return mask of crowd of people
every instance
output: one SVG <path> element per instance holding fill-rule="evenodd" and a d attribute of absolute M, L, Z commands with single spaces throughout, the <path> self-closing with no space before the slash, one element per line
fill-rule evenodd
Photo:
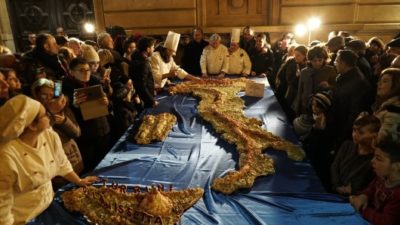
<path fill-rule="evenodd" d="M 150 36 L 118 34 L 104 32 L 97 34 L 97 41 L 78 39 L 59 32 L 55 35 L 45 33 L 29 35 L 29 43 L 22 54 L 14 54 L 4 46 L 0 46 L 0 168 L 4 172 L 0 178 L 0 224 L 25 223 L 45 209 L 51 201 L 52 191 L 67 181 L 80 185 L 86 185 L 96 181 L 96 177 L 78 178 L 82 174 L 92 171 L 139 114 L 146 108 L 157 107 L 156 95 L 164 90 L 177 79 L 196 80 L 207 78 L 219 79 L 229 75 L 248 77 L 266 77 L 294 130 L 303 144 L 309 160 L 327 191 L 349 197 L 349 201 L 368 220 L 375 224 L 400 224 L 400 192 L 400 38 L 396 37 L 386 44 L 377 36 L 365 42 L 344 31 L 331 33 L 325 42 L 316 40 L 306 45 L 297 43 L 292 33 L 285 33 L 272 45 L 268 33 L 255 33 L 251 27 L 246 27 L 241 30 L 233 29 L 230 41 L 225 41 L 216 33 L 206 38 L 201 28 L 193 28 L 191 41 L 172 31 L 161 42 Z M 89 87 L 100 84 L 103 92 L 97 102 L 107 108 L 110 113 L 91 119 L 84 119 L 81 106 L 88 102 L 91 96 L 75 90 Z"/>

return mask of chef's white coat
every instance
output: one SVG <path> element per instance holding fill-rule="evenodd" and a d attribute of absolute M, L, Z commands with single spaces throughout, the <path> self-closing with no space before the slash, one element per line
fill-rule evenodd
<path fill-rule="evenodd" d="M 54 195 L 51 182 L 51 179 L 56 176 L 63 176 L 73 171 L 72 167 L 65 154 L 60 140 L 58 135 L 50 128 L 41 133 L 38 138 L 37 147 L 34 148 L 26 144 L 19 139 L 15 139 L 6 143 L 0 144 L 0 225 L 25 224 L 45 210 L 51 204 Z"/>
<path fill-rule="evenodd" d="M 200 59 L 200 63 L 202 74 L 212 74 L 214 75 L 222 73 L 220 72 L 226 73 L 228 72 L 228 68 L 229 64 L 228 59 L 228 54 L 229 56 L 228 50 L 224 45 L 220 44 L 216 49 L 209 45 L 203 49 L 203 51 Z"/>
<path fill-rule="evenodd" d="M 167 63 L 165 63 L 161 56 L 158 52 L 154 52 L 151 57 L 151 65 L 153 77 L 155 85 L 155 88 L 163 88 L 168 80 L 168 78 L 166 78 L 162 79 L 162 75 L 168 73 L 172 70 L 176 70 L 178 78 L 183 79 L 185 78 L 188 73 L 184 70 L 182 69 L 175 63 L 173 58 L 171 56 L 171 60 Z"/>
<path fill-rule="evenodd" d="M 234 52 L 230 53 L 228 59 L 229 59 L 229 63 L 228 74 L 237 75 L 245 74 L 249 75 L 250 74 L 252 65 L 249 57 L 245 50 L 244 51 L 241 47 Z"/>

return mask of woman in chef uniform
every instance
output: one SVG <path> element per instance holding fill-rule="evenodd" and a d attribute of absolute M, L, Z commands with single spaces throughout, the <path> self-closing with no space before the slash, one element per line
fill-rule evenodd
<path fill-rule="evenodd" d="M 37 216 L 49 206 L 53 199 L 54 194 L 52 188 L 51 179 L 56 176 L 61 176 L 79 186 L 87 186 L 99 179 L 96 177 L 88 177 L 81 179 L 73 170 L 63 150 L 59 137 L 50 127 L 45 108 L 37 101 L 23 95 L 17 95 L 5 103 L 0 109 L 0 174 L 0 224 L 4 225 L 21 224 L 25 224 Z"/>

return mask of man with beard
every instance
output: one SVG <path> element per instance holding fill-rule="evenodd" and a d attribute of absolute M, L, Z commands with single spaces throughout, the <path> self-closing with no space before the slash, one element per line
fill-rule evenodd
<path fill-rule="evenodd" d="M 136 91 L 143 103 L 143 107 L 146 108 L 157 107 L 158 103 L 154 98 L 154 81 L 150 62 L 150 58 L 154 50 L 155 39 L 150 37 L 143 37 L 138 41 L 137 48 L 131 57 L 132 57 L 129 67 L 129 75 L 134 83 L 134 87 Z"/>

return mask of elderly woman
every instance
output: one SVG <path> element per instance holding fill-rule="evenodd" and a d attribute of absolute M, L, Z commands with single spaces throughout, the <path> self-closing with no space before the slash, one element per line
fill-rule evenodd
<path fill-rule="evenodd" d="M 7 101 L 0 109 L 0 115 L 9 115 L 0 117 L 0 137 L 2 141 L 0 155 L 0 170 L 2 175 L 0 177 L 0 224 L 8 225 L 15 224 L 25 224 L 45 210 L 49 206 L 53 199 L 54 195 L 51 183 L 51 179 L 58 175 L 77 185 L 82 186 L 89 185 L 99 179 L 96 177 L 88 177 L 81 179 L 73 170 L 65 154 L 62 150 L 62 146 L 58 135 L 50 128 L 49 119 L 43 106 L 37 101 L 23 95 L 18 95 Z"/>
<path fill-rule="evenodd" d="M 378 134 L 378 141 L 388 138 L 392 139 L 394 141 L 400 141 L 400 68 L 389 68 L 382 71 L 380 78 L 378 82 L 376 102 L 373 106 L 375 116 L 379 118 L 381 122 L 381 127 Z"/>
<path fill-rule="evenodd" d="M 206 47 L 204 49 L 200 59 L 200 64 L 202 75 L 203 77 L 207 77 L 211 75 L 217 76 L 220 78 L 224 77 L 227 72 L 229 67 L 228 62 L 228 48 L 221 44 L 221 37 L 217 34 L 213 34 L 209 40 L 209 45 Z"/>
<path fill-rule="evenodd" d="M 68 159 L 71 163 L 75 172 L 79 174 L 83 171 L 83 163 L 79 148 L 77 144 L 74 139 L 79 137 L 81 134 L 81 130 L 71 109 L 69 108 L 66 97 L 63 95 L 57 98 L 54 97 L 54 82 L 45 78 L 41 78 L 34 82 L 31 89 L 33 98 L 43 104 L 49 114 L 49 117 L 53 128 L 60 137 L 64 151 Z"/>

